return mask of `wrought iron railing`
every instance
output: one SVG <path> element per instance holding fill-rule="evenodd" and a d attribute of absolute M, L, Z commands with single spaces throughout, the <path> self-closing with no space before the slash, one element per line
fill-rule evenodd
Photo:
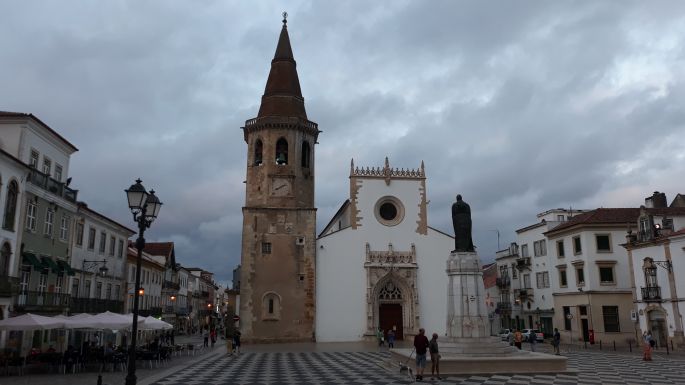
<path fill-rule="evenodd" d="M 50 176 L 35 169 L 32 169 L 29 175 L 28 181 L 33 184 L 55 195 L 62 197 L 71 202 L 76 202 L 78 190 L 75 190 L 68 187 L 63 183 L 51 178 Z"/>
<path fill-rule="evenodd" d="M 15 298 L 15 309 L 23 311 L 45 311 L 47 312 L 64 308 L 69 307 L 71 299 L 70 294 L 36 291 L 20 291 Z"/>
<path fill-rule="evenodd" d="M 659 301 L 662 299 L 661 296 L 661 291 L 659 286 L 653 286 L 649 287 L 643 287 L 641 288 L 642 296 L 643 301 Z"/>

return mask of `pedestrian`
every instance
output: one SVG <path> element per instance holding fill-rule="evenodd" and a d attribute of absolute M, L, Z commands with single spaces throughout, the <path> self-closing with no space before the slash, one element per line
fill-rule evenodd
<path fill-rule="evenodd" d="M 174 346 L 175 346 L 175 330 L 172 330 L 170 334 L 171 341 L 171 345 Z"/>
<path fill-rule="evenodd" d="M 651 334 L 651 331 L 647 331 L 643 333 L 643 360 L 646 361 L 652 361 L 652 351 L 656 343 Z"/>
<path fill-rule="evenodd" d="M 514 334 L 514 344 L 520 351 L 522 348 L 522 346 L 523 336 L 520 330 L 521 329 L 516 329 L 516 331 Z"/>
<path fill-rule="evenodd" d="M 431 380 L 435 379 L 434 375 L 437 374 L 437 380 L 441 380 L 444 379 L 440 377 L 439 368 L 439 363 L 441 356 L 439 353 L 439 349 L 437 340 L 438 338 L 438 334 L 433 332 L 432 338 L 429 343 L 429 350 L 431 358 L 432 365 L 431 372 Z"/>
<path fill-rule="evenodd" d="M 209 345 L 209 333 L 208 329 L 204 332 L 203 337 L 203 345 L 204 347 L 208 347 Z"/>
<path fill-rule="evenodd" d="M 428 338 L 425 335 L 425 329 L 419 329 L 419 334 L 415 336 L 414 341 L 414 346 L 416 353 L 416 381 L 423 381 L 423 374 L 425 369 L 426 363 L 426 355 L 429 344 Z"/>
<path fill-rule="evenodd" d="M 560 334 L 558 330 L 558 328 L 554 328 L 554 331 L 552 343 L 554 350 L 555 355 L 560 355 Z"/>
<path fill-rule="evenodd" d="M 531 351 L 535 353 L 536 349 L 537 336 L 534 330 L 531 329 L 529 333 L 529 337 L 528 337 L 530 345 L 531 345 Z"/>
<path fill-rule="evenodd" d="M 387 334 L 388 342 L 388 347 L 390 348 L 394 348 L 395 334 L 394 330 L 392 329 L 390 329 Z"/>
<path fill-rule="evenodd" d="M 379 328 L 378 327 L 376 335 L 377 337 L 379 349 L 384 345 L 384 331 Z"/>
<path fill-rule="evenodd" d="M 241 334 L 240 332 L 237 328 L 234 333 L 233 338 L 235 349 L 236 354 L 240 354 L 240 352 L 241 340 L 240 342 Z"/>
<path fill-rule="evenodd" d="M 210 333 L 211 345 L 212 349 L 213 348 L 216 342 L 216 329 L 212 329 Z"/>

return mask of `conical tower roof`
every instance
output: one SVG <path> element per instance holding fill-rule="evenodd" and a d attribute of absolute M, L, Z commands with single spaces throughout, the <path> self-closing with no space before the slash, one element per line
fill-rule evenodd
<path fill-rule="evenodd" d="M 287 21 L 284 17 L 282 28 L 274 57 L 271 63 L 271 68 L 257 118 L 270 116 L 307 118 L 297 72 L 294 58 L 287 29 Z"/>

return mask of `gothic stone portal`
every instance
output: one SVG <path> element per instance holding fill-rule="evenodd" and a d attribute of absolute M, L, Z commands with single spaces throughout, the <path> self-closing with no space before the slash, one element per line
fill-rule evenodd
<path fill-rule="evenodd" d="M 394 327 L 396 338 L 398 340 L 415 333 L 414 329 L 418 322 L 418 315 L 415 311 L 418 307 L 418 296 L 416 284 L 416 263 L 415 248 L 413 243 L 409 252 L 395 252 L 390 244 L 387 251 L 371 251 L 367 242 L 365 267 L 367 274 L 367 337 L 375 338 L 376 331 L 379 327 L 387 336 L 387 332 Z"/>

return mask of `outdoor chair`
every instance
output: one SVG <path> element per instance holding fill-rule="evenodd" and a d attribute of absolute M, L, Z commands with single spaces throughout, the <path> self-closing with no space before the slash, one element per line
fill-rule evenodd
<path fill-rule="evenodd" d="M 25 357 L 10 357 L 7 359 L 6 366 L 7 370 L 6 371 L 9 376 L 11 368 L 15 368 L 20 376 L 24 374 L 25 363 L 26 365 Z"/>
<path fill-rule="evenodd" d="M 193 357 L 195 354 L 195 347 L 194 345 L 189 343 L 187 346 L 187 355 L 193 354 Z"/>

